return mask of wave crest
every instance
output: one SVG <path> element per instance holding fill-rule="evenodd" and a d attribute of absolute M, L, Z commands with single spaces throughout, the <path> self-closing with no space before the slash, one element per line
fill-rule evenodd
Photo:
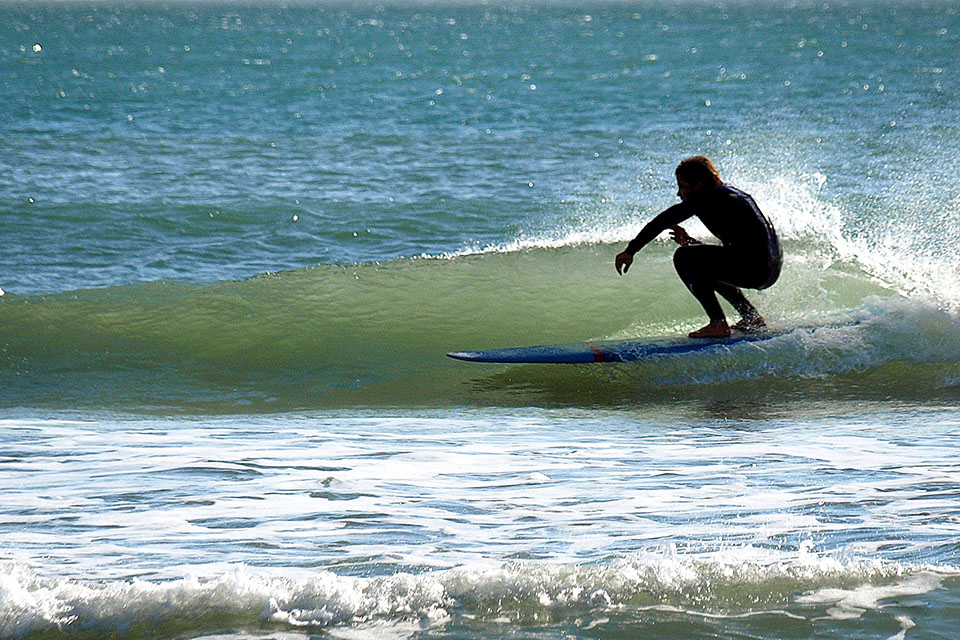
<path fill-rule="evenodd" d="M 90 583 L 41 577 L 25 565 L 0 565 L 0 636 L 20 639 L 35 633 L 87 637 L 138 630 L 156 638 L 207 632 L 228 627 L 255 627 L 269 621 L 283 627 L 362 627 L 374 624 L 420 629 L 474 621 L 538 624 L 622 616 L 637 620 L 656 618 L 662 610 L 689 618 L 782 615 L 805 619 L 824 614 L 842 618 L 856 617 L 868 610 L 880 612 L 879 601 L 923 594 L 938 589 L 945 580 L 960 575 L 960 570 L 868 560 L 844 559 L 817 555 L 808 541 L 796 553 L 777 552 L 750 547 L 727 548 L 708 554 L 680 553 L 675 548 L 633 555 L 600 566 L 524 562 L 459 568 L 420 574 L 400 573 L 374 578 L 349 577 L 322 570 L 311 577 L 293 578 L 240 566 L 207 578 L 193 576 L 162 582 L 139 580 Z"/>

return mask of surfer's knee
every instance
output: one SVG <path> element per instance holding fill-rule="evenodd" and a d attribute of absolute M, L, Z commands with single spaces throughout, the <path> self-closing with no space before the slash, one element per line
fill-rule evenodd
<path fill-rule="evenodd" d="M 698 265 L 698 261 L 695 257 L 694 247 L 690 246 L 681 246 L 674 251 L 673 258 L 674 266 L 677 273 L 684 282 L 689 284 L 692 281 L 698 279 L 697 274 L 699 270 Z"/>

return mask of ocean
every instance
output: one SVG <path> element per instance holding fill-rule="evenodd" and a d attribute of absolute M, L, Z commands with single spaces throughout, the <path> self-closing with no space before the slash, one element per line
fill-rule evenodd
<path fill-rule="evenodd" d="M 2 0 L 0 18 L 0 638 L 407 639 L 954 639 L 960 637 L 960 74 L 960 7 L 951 1 L 598 0 L 330 2 Z M 666 235 L 642 250 L 628 275 L 617 276 L 612 259 L 651 217 L 677 201 L 673 168 L 694 153 L 711 156 L 726 181 L 752 194 L 779 232 L 786 255 L 781 279 L 769 290 L 747 293 L 778 334 L 769 340 L 632 363 L 584 365 L 489 365 L 449 360 L 449 351 L 601 339 L 680 336 L 705 324 L 703 312 L 675 275 Z M 711 240 L 696 220 L 684 225 L 694 237 Z"/>

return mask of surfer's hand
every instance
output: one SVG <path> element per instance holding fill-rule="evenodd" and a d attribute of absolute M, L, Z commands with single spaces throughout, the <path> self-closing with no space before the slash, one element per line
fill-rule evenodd
<path fill-rule="evenodd" d="M 682 227 L 678 226 L 673 226 L 670 228 L 671 232 L 671 238 L 679 245 L 686 246 L 695 242 L 692 239 Z"/>
<path fill-rule="evenodd" d="M 623 275 L 628 271 L 633 261 L 633 255 L 625 251 L 617 255 L 615 259 L 615 266 L 618 274 Z"/>

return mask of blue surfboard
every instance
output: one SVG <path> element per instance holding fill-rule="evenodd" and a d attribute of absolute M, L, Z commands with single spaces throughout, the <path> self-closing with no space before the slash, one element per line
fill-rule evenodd
<path fill-rule="evenodd" d="M 567 364 L 641 361 L 666 356 L 725 349 L 743 343 L 760 343 L 783 334 L 783 331 L 765 331 L 760 333 L 735 334 L 728 338 L 709 339 L 675 338 L 607 340 L 470 351 L 458 351 L 447 353 L 449 357 L 464 361 L 494 363 L 540 363 Z"/>

